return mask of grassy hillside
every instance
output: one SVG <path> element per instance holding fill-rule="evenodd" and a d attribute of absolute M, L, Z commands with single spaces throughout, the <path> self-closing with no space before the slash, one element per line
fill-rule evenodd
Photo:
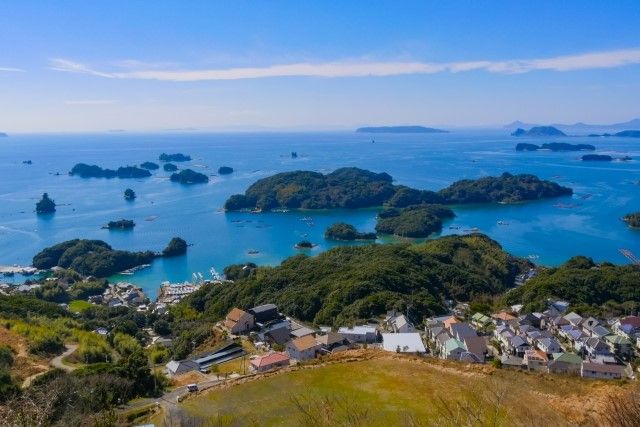
<path fill-rule="evenodd" d="M 327 364 L 323 366 L 284 373 L 211 391 L 185 401 L 180 407 L 191 418 L 222 421 L 228 425 L 281 425 L 285 426 L 364 425 L 378 426 L 399 425 L 416 426 L 439 425 L 528 425 L 535 419 L 537 425 L 596 424 L 589 419 L 598 415 L 607 401 L 606 395 L 614 395 L 622 390 L 621 386 L 581 380 L 577 378 L 535 374 L 493 369 L 487 366 L 468 366 L 429 359 L 421 359 L 380 352 L 369 351 L 358 353 L 365 359 L 347 363 Z M 353 353 L 347 357 L 359 358 Z"/>
<path fill-rule="evenodd" d="M 477 295 L 497 295 L 513 285 L 515 277 L 525 263 L 511 257 L 494 241 L 482 235 L 447 237 L 419 244 L 376 245 L 334 248 L 315 257 L 297 256 L 287 259 L 278 267 L 248 267 L 237 266 L 225 269 L 227 276 L 236 282 L 232 285 L 208 285 L 189 297 L 173 311 L 204 312 L 204 316 L 215 320 L 223 317 L 234 306 L 246 308 L 263 303 L 276 303 L 281 311 L 302 320 L 323 324 L 342 324 L 379 315 L 392 308 L 405 310 L 409 307 L 410 314 L 417 322 L 426 316 L 445 312 L 445 299 L 466 301 Z"/>

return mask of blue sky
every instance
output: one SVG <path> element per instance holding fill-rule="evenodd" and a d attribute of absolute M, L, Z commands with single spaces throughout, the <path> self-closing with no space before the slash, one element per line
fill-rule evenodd
<path fill-rule="evenodd" d="M 496 126 L 518 119 L 530 122 L 618 122 L 640 116 L 640 1 L 309 1 L 110 1 L 106 2 L 2 0 L 0 10 L 0 130 L 11 132 L 135 130 L 139 131 L 187 128 L 204 130 L 283 129 L 342 129 L 367 124 L 419 124 L 443 126 Z"/>

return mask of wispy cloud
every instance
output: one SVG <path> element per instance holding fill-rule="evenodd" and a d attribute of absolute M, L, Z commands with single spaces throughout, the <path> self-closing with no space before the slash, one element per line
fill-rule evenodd
<path fill-rule="evenodd" d="M 250 67 L 194 70 L 184 69 L 175 69 L 141 68 L 139 62 L 130 62 L 133 66 L 126 66 L 127 62 L 121 63 L 121 67 L 112 71 L 99 70 L 88 65 L 66 59 L 51 59 L 50 69 L 65 72 L 87 74 L 105 78 L 171 81 L 178 82 L 221 80 L 253 79 L 277 77 L 313 77 L 328 78 L 374 76 L 382 77 L 414 74 L 457 73 L 475 71 L 506 74 L 516 74 L 537 71 L 551 71 L 562 72 L 592 69 L 611 68 L 640 63 L 640 48 L 635 48 L 544 58 L 497 61 L 470 61 L 439 63 L 433 62 L 411 62 L 397 61 L 383 62 L 341 61 L 321 63 L 297 63 L 259 67 Z"/>
<path fill-rule="evenodd" d="M 64 102 L 67 105 L 109 105 L 114 104 L 117 102 L 114 100 L 101 100 L 97 99 L 95 100 L 68 100 Z"/>
<path fill-rule="evenodd" d="M 0 72 L 24 72 L 24 70 L 18 68 L 6 67 L 0 67 Z"/>

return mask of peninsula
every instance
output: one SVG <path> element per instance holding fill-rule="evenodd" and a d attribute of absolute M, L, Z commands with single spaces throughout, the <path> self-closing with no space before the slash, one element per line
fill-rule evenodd
<path fill-rule="evenodd" d="M 371 240 L 376 240 L 376 233 L 368 233 L 358 232 L 356 228 L 353 225 L 341 222 L 339 223 L 335 223 L 330 226 L 326 230 L 324 235 L 326 239 L 342 241 Z"/>
<path fill-rule="evenodd" d="M 558 137 L 567 136 L 564 132 L 552 126 L 537 126 L 529 129 L 528 131 L 522 128 L 517 129 L 511 133 L 511 136 L 521 137 L 525 136 L 536 137 L 545 137 L 549 136 Z"/>
<path fill-rule="evenodd" d="M 177 238 L 173 238 L 163 252 L 159 253 L 150 251 L 133 252 L 114 249 L 104 241 L 98 240 L 73 239 L 44 249 L 33 257 L 32 263 L 35 268 L 43 270 L 59 267 L 72 270 L 86 277 L 91 276 L 100 278 L 107 277 L 120 272 L 149 263 L 154 259 L 161 256 L 167 256 L 180 255 L 186 253 L 186 243 L 181 244 L 184 240 Z"/>
<path fill-rule="evenodd" d="M 399 133 L 403 134 L 410 133 L 447 133 L 450 131 L 428 127 L 413 125 L 415 126 L 391 126 L 369 127 L 363 127 L 356 129 L 356 133 Z"/>
<path fill-rule="evenodd" d="M 90 165 L 82 163 L 77 163 L 68 174 L 76 177 L 76 175 L 82 178 L 118 178 L 125 179 L 150 177 L 151 173 L 147 170 L 133 166 L 120 167 L 116 170 L 104 169 L 96 165 Z"/>
<path fill-rule="evenodd" d="M 520 143 L 516 145 L 516 151 L 532 151 L 545 150 L 557 152 L 568 151 L 591 151 L 595 150 L 595 146 L 588 144 L 578 144 L 560 143 L 555 142 L 551 143 L 545 143 L 540 146 L 535 144 L 525 143 Z"/>
<path fill-rule="evenodd" d="M 316 172 L 306 171 L 284 172 L 257 181 L 248 188 L 245 193 L 231 196 L 226 202 L 224 208 L 229 211 L 245 210 L 302 209 L 362 208 L 386 206 L 401 208 L 418 204 L 461 204 L 468 203 L 515 202 L 571 195 L 572 190 L 550 181 L 542 180 L 533 175 L 513 175 L 506 173 L 498 177 L 486 177 L 473 180 L 461 180 L 438 192 L 414 189 L 404 186 L 393 185 L 391 176 L 385 173 L 377 173 L 357 168 L 342 168 L 326 175 Z"/>
<path fill-rule="evenodd" d="M 190 169 L 185 169 L 177 173 L 173 173 L 170 178 L 171 181 L 180 183 L 186 185 L 194 184 L 199 183 L 206 183 L 210 180 L 206 175 L 194 171 Z"/>

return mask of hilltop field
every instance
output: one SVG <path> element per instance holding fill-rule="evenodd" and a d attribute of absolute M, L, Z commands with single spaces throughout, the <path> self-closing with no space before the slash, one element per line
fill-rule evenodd
<path fill-rule="evenodd" d="M 168 415 L 159 413 L 154 420 L 158 425 L 170 418 L 185 425 L 230 425 L 294 426 L 365 425 L 382 426 L 395 425 L 418 426 L 445 425 L 601 425 L 606 423 L 602 417 L 608 411 L 612 400 L 628 392 L 631 386 L 621 383 L 590 381 L 557 375 L 545 375 L 494 368 L 487 365 L 469 365 L 388 353 L 374 350 L 357 350 L 344 353 L 301 368 L 291 368 L 283 372 L 247 378 L 192 395 Z"/>

